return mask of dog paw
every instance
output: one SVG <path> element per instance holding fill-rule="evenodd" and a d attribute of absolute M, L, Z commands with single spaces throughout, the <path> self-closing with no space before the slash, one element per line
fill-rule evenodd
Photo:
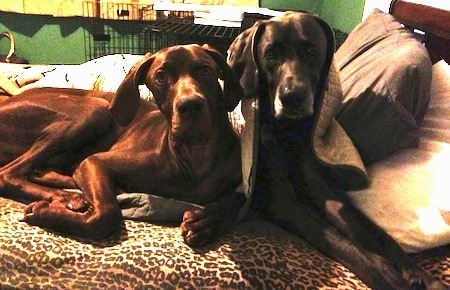
<path fill-rule="evenodd" d="M 24 216 L 21 221 L 23 221 L 31 225 L 53 228 L 57 225 L 62 224 L 68 219 L 76 219 L 76 215 L 80 212 L 76 212 L 70 209 L 68 204 L 55 200 L 50 202 L 42 200 L 31 203 L 26 207 L 24 212 Z M 77 205 L 78 209 L 82 207 Z"/>
<path fill-rule="evenodd" d="M 51 219 L 52 217 L 50 206 L 50 203 L 47 201 L 37 201 L 31 203 L 26 207 L 24 213 L 24 217 L 20 220 L 22 221 L 32 225 L 40 225 L 43 223 L 40 221 Z"/>
<path fill-rule="evenodd" d="M 89 204 L 78 192 L 66 191 L 62 193 L 54 196 L 51 202 L 55 202 L 58 204 L 60 203 L 65 205 L 66 208 L 72 211 L 77 212 L 84 212 L 88 210 L 90 205 Z"/>
<path fill-rule="evenodd" d="M 418 277 L 411 277 L 411 279 L 409 281 L 409 288 L 412 290 L 423 290 L 427 289 L 423 280 Z"/>
<path fill-rule="evenodd" d="M 180 227 L 182 235 L 186 244 L 192 247 L 198 247 L 203 246 L 208 243 L 215 238 L 218 228 L 217 217 L 212 213 L 212 209 L 204 208 L 206 209 L 199 209 L 185 212 Z"/>
<path fill-rule="evenodd" d="M 430 276 L 426 273 L 424 275 L 420 275 L 423 273 L 414 273 L 414 271 L 408 275 L 407 276 L 407 280 L 409 284 L 409 289 L 414 290 L 443 290 L 447 289 L 441 282 L 437 280 Z"/>

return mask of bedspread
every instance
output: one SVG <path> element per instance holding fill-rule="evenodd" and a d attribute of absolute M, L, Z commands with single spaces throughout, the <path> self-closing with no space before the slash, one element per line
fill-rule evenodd
<path fill-rule="evenodd" d="M 343 266 L 324 256 L 304 241 L 292 235 L 256 216 L 245 220 L 229 233 L 207 247 L 195 250 L 185 245 L 177 227 L 125 220 L 120 234 L 107 240 L 96 242 L 65 237 L 19 221 L 23 213 L 24 205 L 4 198 L 0 198 L 0 289 L 181 289 L 293 289 L 343 289 L 368 289 L 365 285 Z M 429 272 L 450 285 L 450 246 L 438 248 L 415 255 L 420 264 Z"/>
<path fill-rule="evenodd" d="M 251 212 L 248 217 L 229 232 L 207 247 L 192 249 L 184 244 L 177 225 L 159 223 L 153 224 L 141 221 L 125 219 L 120 234 L 99 242 L 61 236 L 56 233 L 20 222 L 26 205 L 0 197 L 0 289 L 185 289 L 368 289 L 363 283 L 342 265 L 324 256 L 303 240 L 286 232 Z M 20 91 L 32 87 L 73 87 L 114 91 L 130 68 L 140 56 L 124 55 L 111 55 L 76 66 L 38 66 L 0 65 L 0 73 L 9 85 Z M 424 269 L 450 286 L 450 245 L 443 246 L 411 254 Z M 239 112 L 234 112 L 230 118 L 236 122 L 235 127 L 242 126 Z M 151 99 L 151 94 L 143 87 L 140 96 Z M 5 87 L 0 78 L 0 87 Z"/>

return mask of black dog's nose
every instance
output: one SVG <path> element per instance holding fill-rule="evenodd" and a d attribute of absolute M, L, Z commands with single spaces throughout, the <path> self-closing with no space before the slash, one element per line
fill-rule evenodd
<path fill-rule="evenodd" d="M 280 95 L 280 100 L 284 107 L 289 108 L 297 108 L 303 105 L 305 101 L 305 93 L 301 92 L 301 90 L 291 89 L 285 89 Z"/>
<path fill-rule="evenodd" d="M 192 116 L 199 113 L 203 110 L 204 104 L 203 100 L 200 97 L 196 96 L 192 96 L 190 97 L 186 97 L 177 102 L 176 107 L 176 108 L 178 112 L 181 116 L 186 117 Z"/>

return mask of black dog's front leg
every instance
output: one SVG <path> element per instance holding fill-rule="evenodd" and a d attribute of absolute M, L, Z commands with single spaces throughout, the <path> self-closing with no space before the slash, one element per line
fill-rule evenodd
<path fill-rule="evenodd" d="M 383 230 L 355 207 L 348 199 L 345 192 L 334 184 L 331 180 L 329 172 L 314 159 L 310 150 L 302 151 L 300 168 L 301 178 L 307 181 L 303 193 L 307 194 L 306 200 L 317 212 L 319 216 L 325 218 L 329 224 L 336 228 L 341 234 L 353 244 L 358 246 L 365 253 L 371 257 L 375 257 L 376 261 L 381 257 L 387 262 L 380 264 L 380 271 L 386 273 L 392 272 L 392 267 L 405 279 L 404 284 L 408 285 L 411 289 L 444 289 L 444 286 L 416 264 L 412 257 L 408 256 L 392 237 L 391 237 Z M 365 276 L 370 276 L 372 273 L 364 273 Z M 389 266 L 384 265 L 389 262 Z M 364 280 L 364 276 L 359 276 Z M 305 146 L 301 148 L 309 148 Z"/>
<path fill-rule="evenodd" d="M 276 224 L 296 235 L 303 238 L 314 247 L 329 257 L 341 263 L 347 267 L 365 282 L 369 286 L 374 289 L 409 289 L 408 285 L 398 272 L 381 257 L 366 251 L 353 243 L 339 232 L 308 206 L 303 204 L 298 200 L 292 198 L 293 194 L 287 187 L 281 188 L 277 186 L 275 191 L 270 188 L 271 192 L 269 199 L 269 212 L 271 220 Z"/>
<path fill-rule="evenodd" d="M 340 232 L 321 215 L 316 204 L 309 203 L 301 191 L 307 191 L 310 184 L 304 181 L 301 170 L 303 166 L 298 166 L 298 153 L 295 149 L 297 161 L 291 162 L 296 158 L 292 158 L 291 152 L 287 155 L 285 150 L 279 146 L 271 146 L 267 143 L 261 147 L 258 162 L 257 185 L 255 192 L 255 198 L 256 206 L 261 206 L 267 210 L 270 218 L 273 222 L 288 231 L 304 239 L 317 249 L 329 257 L 341 263 L 352 271 L 368 285 L 374 289 L 408 289 L 407 283 L 395 269 L 384 259 L 378 255 L 367 251 L 353 242 Z M 314 170 L 314 168 L 304 165 L 310 170 Z"/>

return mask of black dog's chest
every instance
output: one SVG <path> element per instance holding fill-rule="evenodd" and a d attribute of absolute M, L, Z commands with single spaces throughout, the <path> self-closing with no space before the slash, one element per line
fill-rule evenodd
<path fill-rule="evenodd" d="M 312 124 L 312 120 L 306 119 L 302 120 L 293 120 L 286 124 L 282 124 L 277 122 L 265 122 L 261 123 L 261 145 L 262 151 L 267 151 L 262 158 L 264 159 L 272 155 L 276 158 L 283 158 L 286 165 L 298 162 L 302 154 L 306 154 L 310 147 Z"/>
<path fill-rule="evenodd" d="M 254 207 L 258 209 L 267 209 L 268 203 L 268 198 L 271 190 L 277 190 L 271 186 L 280 182 L 289 182 L 296 193 L 305 193 L 308 189 L 308 184 L 304 177 L 305 166 L 302 162 L 312 154 L 310 147 L 312 122 L 306 119 L 305 120 L 293 121 L 288 124 L 284 124 L 264 122 L 261 123 L 260 132 L 261 135 L 257 166 L 257 177 L 254 200 Z"/>

